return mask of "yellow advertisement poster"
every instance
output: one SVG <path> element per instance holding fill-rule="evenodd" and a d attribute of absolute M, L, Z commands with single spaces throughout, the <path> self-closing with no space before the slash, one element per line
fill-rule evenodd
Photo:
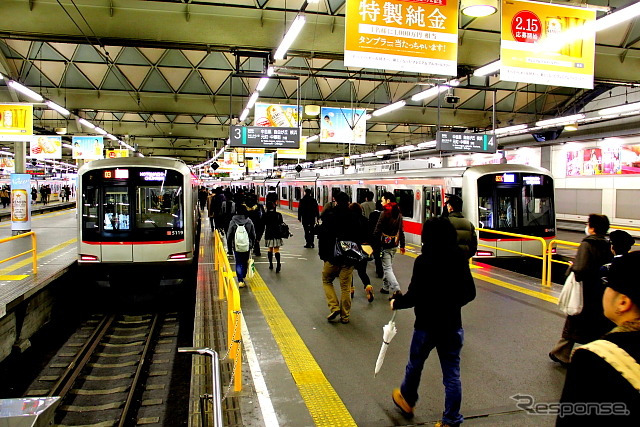
<path fill-rule="evenodd" d="M 301 137 L 300 143 L 300 147 L 297 149 L 277 149 L 276 154 L 278 159 L 306 159 L 307 147 L 307 137 Z"/>
<path fill-rule="evenodd" d="M 596 14 L 595 10 L 583 8 L 525 1 L 502 0 L 501 47 L 501 61 L 500 76 L 501 80 L 527 83 L 593 89 L 593 81 L 595 50 L 595 32 L 594 25 Z"/>
<path fill-rule="evenodd" d="M 30 104 L 0 104 L 0 135 L 33 135 L 33 106 Z"/>
<path fill-rule="evenodd" d="M 458 0 L 347 0 L 344 62 L 345 66 L 362 67 L 445 75 L 457 76 L 458 31 Z"/>
<path fill-rule="evenodd" d="M 116 158 L 129 157 L 129 150 L 127 149 L 108 149 L 106 150 L 105 151 L 105 158 Z"/>
<path fill-rule="evenodd" d="M 265 154 L 265 149 L 263 148 L 235 148 L 234 150 L 235 152 L 239 152 L 240 154 L 244 153 L 245 157 L 250 158 L 256 157 L 257 156 L 261 156 Z"/>

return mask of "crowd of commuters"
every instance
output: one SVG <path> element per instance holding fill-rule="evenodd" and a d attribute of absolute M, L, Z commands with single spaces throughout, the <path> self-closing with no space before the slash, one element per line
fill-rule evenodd
<path fill-rule="evenodd" d="M 442 216 L 428 219 L 423 225 L 421 254 L 415 260 L 410 281 L 405 290 L 393 272 L 394 257 L 398 251 L 405 253 L 405 237 L 401 210 L 393 193 L 387 191 L 375 202 L 373 192 L 367 192 L 363 203 L 352 203 L 348 195 L 340 191 L 333 192 L 331 201 L 320 208 L 310 189 L 306 189 L 299 205 L 298 218 L 304 229 L 305 248 L 314 248 L 318 238 L 318 255 L 323 262 L 321 281 L 329 312 L 326 319 L 330 322 L 350 323 L 353 292 L 354 270 L 358 272 L 368 301 L 374 301 L 374 288 L 367 271 L 368 262 L 374 260 L 376 276 L 382 279 L 380 293 L 388 295 L 391 310 L 413 308 L 415 315 L 414 329 L 404 376 L 399 387 L 392 391 L 392 401 L 406 417 L 412 416 L 419 397 L 418 393 L 423 367 L 432 350 L 436 349 L 440 362 L 445 392 L 445 407 L 437 427 L 458 426 L 465 420 L 461 414 L 462 388 L 460 373 L 460 355 L 464 340 L 461 309 L 475 298 L 475 286 L 469 267 L 469 258 L 475 255 L 478 245 L 475 227 L 462 213 L 462 198 L 448 194 Z M 567 272 L 573 272 L 583 288 L 583 308 L 580 314 L 567 317 L 559 340 L 549 353 L 549 358 L 569 369 L 559 405 L 584 404 L 610 405 L 608 412 L 597 409 L 584 412 L 561 412 L 557 419 L 557 426 L 575 426 L 611 420 L 616 425 L 640 425 L 640 285 L 634 275 L 634 267 L 640 263 L 640 252 L 630 252 L 636 240 L 626 231 L 616 230 L 608 234 L 610 223 L 605 215 L 591 214 L 588 218 L 583 239 Z M 266 195 L 266 209 L 251 192 L 218 189 L 212 190 L 205 200 L 212 226 L 226 234 L 228 248 L 235 258 L 238 281 L 243 288 L 251 249 L 259 256 L 260 237 L 263 233 L 268 252 L 269 268 L 281 272 L 280 248 L 284 242 L 280 230 L 284 217 L 276 210 L 278 198 L 274 187 Z M 236 228 L 245 226 L 248 236 L 248 247 L 236 247 Z M 356 260 L 345 255 L 345 250 L 352 244 L 359 248 L 361 257 Z M 333 286 L 337 278 L 339 291 Z"/>

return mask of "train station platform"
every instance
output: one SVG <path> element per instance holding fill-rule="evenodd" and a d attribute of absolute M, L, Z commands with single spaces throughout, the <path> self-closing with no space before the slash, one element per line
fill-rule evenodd
<path fill-rule="evenodd" d="M 432 354 L 425 366 L 415 418 L 405 420 L 390 400 L 391 390 L 402 382 L 413 329 L 414 315 L 412 310 L 399 311 L 396 317 L 398 333 L 390 344 L 381 373 L 374 377 L 374 367 L 382 341 L 382 328 L 391 317 L 387 296 L 379 292 L 381 283 L 370 264 L 369 275 L 376 290 L 374 302 L 367 302 L 359 277 L 354 276 L 355 295 L 349 324 L 327 323 L 328 310 L 321 282 L 322 263 L 315 249 L 305 249 L 302 226 L 287 212 L 282 212 L 294 235 L 282 246 L 282 272 L 269 271 L 265 248 L 262 257 L 255 258 L 257 274 L 240 293 L 242 317 L 242 391 L 234 392 L 229 386 L 234 363 L 222 359 L 222 391 L 226 425 L 277 426 L 335 426 L 346 425 L 369 426 L 427 425 L 440 419 L 444 394 L 437 354 Z M 560 287 L 543 288 L 537 279 L 476 262 L 472 270 L 478 291 L 477 298 L 463 309 L 465 344 L 462 353 L 463 413 L 466 425 L 551 426 L 556 422 L 553 416 L 531 415 L 518 406 L 517 396 L 529 396 L 540 404 L 557 402 L 564 382 L 565 369 L 548 360 L 547 352 L 560 336 L 564 318 L 555 304 Z M 32 226 L 38 237 L 38 275 L 31 275 L 29 261 L 8 263 L 0 273 L 0 304 L 9 305 L 46 283 L 46 277 L 60 274 L 75 261 L 75 209 L 34 216 Z M 219 300 L 213 272 L 214 263 L 208 222 L 203 222 L 203 228 L 198 281 L 202 299 L 212 306 L 210 318 L 201 318 L 194 328 L 194 335 L 206 332 L 214 337 L 213 345 L 222 357 L 227 353 L 224 301 Z M 395 257 L 394 268 L 402 289 L 406 291 L 418 247 L 408 247 L 407 255 Z M 10 223 L 0 223 L 0 238 L 11 236 Z M 200 282 L 214 285 L 205 292 Z M 31 285 L 31 291 L 17 290 Z"/>

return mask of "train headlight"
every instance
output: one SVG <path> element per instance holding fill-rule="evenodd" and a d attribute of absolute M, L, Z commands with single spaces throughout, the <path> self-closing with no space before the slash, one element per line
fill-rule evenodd
<path fill-rule="evenodd" d="M 189 254 L 188 252 L 185 252 L 181 253 L 177 253 L 169 255 L 168 260 L 183 260 L 188 258 Z"/>
<path fill-rule="evenodd" d="M 99 260 L 98 256 L 85 254 L 81 254 L 80 256 L 80 260 L 86 262 L 99 262 Z"/>

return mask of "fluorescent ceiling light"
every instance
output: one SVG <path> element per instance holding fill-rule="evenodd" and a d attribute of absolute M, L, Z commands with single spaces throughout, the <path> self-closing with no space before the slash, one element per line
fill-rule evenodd
<path fill-rule="evenodd" d="M 418 148 L 435 148 L 435 147 L 437 143 L 436 139 L 431 141 L 428 141 L 422 142 L 418 144 L 417 145 Z"/>
<path fill-rule="evenodd" d="M 306 139 L 306 143 L 315 141 L 319 139 L 319 135 L 317 134 L 312 136 L 311 136 Z"/>
<path fill-rule="evenodd" d="M 541 127 L 563 124 L 570 123 L 586 118 L 584 114 L 577 114 L 574 115 L 539 121 L 534 124 Z"/>
<path fill-rule="evenodd" d="M 306 21 L 305 15 L 298 15 L 293 22 L 291 26 L 285 35 L 280 45 L 277 49 L 274 55 L 274 60 L 279 60 L 283 59 L 287 52 L 289 48 L 295 40 L 302 29 Z"/>
<path fill-rule="evenodd" d="M 358 159 L 362 157 L 362 155 L 358 154 L 353 154 L 355 155 L 351 155 L 350 158 L 353 159 Z"/>
<path fill-rule="evenodd" d="M 107 135 L 107 132 L 101 128 L 99 127 L 95 127 L 95 132 L 96 132 L 103 135 Z"/>
<path fill-rule="evenodd" d="M 14 89 L 15 90 L 21 93 L 38 102 L 42 102 L 44 99 L 42 96 L 17 82 L 12 80 L 9 80 L 8 85 Z"/>
<path fill-rule="evenodd" d="M 375 154 L 371 152 L 366 152 L 368 153 L 364 153 L 360 156 L 363 158 L 367 157 L 371 157 L 375 156 Z"/>
<path fill-rule="evenodd" d="M 46 100 L 45 103 L 48 107 L 52 109 L 65 116 L 69 116 L 70 112 L 66 109 L 49 100 Z"/>
<path fill-rule="evenodd" d="M 387 154 L 391 154 L 391 150 L 389 149 L 386 149 L 375 152 L 376 157 L 377 156 L 383 156 Z"/>
<path fill-rule="evenodd" d="M 618 106 L 602 109 L 598 111 L 598 115 L 603 116 L 619 114 L 635 111 L 640 111 L 640 102 L 636 102 L 638 103 L 626 104 Z"/>
<path fill-rule="evenodd" d="M 400 146 L 395 149 L 395 151 L 408 151 L 415 150 L 417 147 L 414 145 L 403 145 L 405 146 Z"/>
<path fill-rule="evenodd" d="M 500 70 L 501 63 L 500 60 L 497 60 L 475 70 L 473 74 L 475 76 L 484 76 L 496 73 Z"/>
<path fill-rule="evenodd" d="M 247 104 L 246 109 L 250 109 L 253 107 L 259 96 L 259 92 L 257 91 L 253 93 L 249 100 Z"/>
<path fill-rule="evenodd" d="M 83 125 L 92 129 L 95 129 L 96 127 L 95 125 L 86 120 L 82 118 L 78 119 L 79 123 Z"/>
<path fill-rule="evenodd" d="M 619 10 L 615 12 L 605 16 L 595 21 L 595 31 L 601 31 L 619 24 L 632 19 L 640 15 L 640 2 L 636 2 L 636 3 Z"/>
<path fill-rule="evenodd" d="M 314 165 L 318 165 L 323 163 L 323 162 L 322 160 L 318 160 L 312 163 L 316 164 Z"/>
<path fill-rule="evenodd" d="M 495 129 L 494 133 L 497 135 L 524 130 L 528 128 L 528 124 L 518 124 L 520 125 L 508 126 L 510 127 L 499 128 Z"/>
<path fill-rule="evenodd" d="M 260 92 L 261 91 L 264 89 L 269 81 L 269 79 L 268 77 L 265 77 L 261 78 L 256 88 L 256 91 Z"/>
<path fill-rule="evenodd" d="M 118 138 L 111 134 L 107 134 L 107 136 L 106 134 L 107 138 L 112 139 L 110 140 L 117 141 L 118 139 Z"/>
<path fill-rule="evenodd" d="M 565 131 L 577 131 L 578 129 L 578 124 L 576 123 L 572 123 L 565 125 L 564 128 Z"/>
<path fill-rule="evenodd" d="M 428 98 L 434 97 L 443 92 L 447 91 L 450 88 L 447 86 L 435 86 L 426 90 L 413 95 L 411 98 L 412 101 L 419 101 Z"/>
<path fill-rule="evenodd" d="M 398 109 L 403 107 L 406 105 L 406 101 L 402 100 L 395 103 L 386 106 L 380 109 L 373 111 L 372 114 L 374 116 L 379 116 Z"/>
<path fill-rule="evenodd" d="M 242 113 L 239 119 L 241 123 L 242 122 L 247 118 L 247 117 L 250 111 L 248 108 L 245 108 Z"/>
<path fill-rule="evenodd" d="M 460 9 L 462 14 L 471 17 L 483 17 L 491 15 L 497 12 L 498 7 L 497 0 L 461 0 L 460 5 Z"/>

